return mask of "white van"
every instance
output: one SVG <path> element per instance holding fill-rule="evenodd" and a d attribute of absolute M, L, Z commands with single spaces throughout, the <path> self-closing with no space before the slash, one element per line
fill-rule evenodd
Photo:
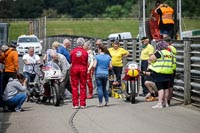
<path fill-rule="evenodd" d="M 115 33 L 111 34 L 108 36 L 109 40 L 113 40 L 118 39 L 118 40 L 125 39 L 132 39 L 132 36 L 130 32 L 124 32 L 120 33 Z"/>

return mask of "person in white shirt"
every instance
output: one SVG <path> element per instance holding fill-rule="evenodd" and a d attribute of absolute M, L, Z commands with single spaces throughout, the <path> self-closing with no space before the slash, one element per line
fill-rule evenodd
<path fill-rule="evenodd" d="M 33 64 L 40 64 L 40 57 L 36 54 L 34 52 L 34 48 L 32 47 L 30 47 L 28 51 L 28 54 L 23 55 L 23 56 L 22 58 L 24 63 L 23 72 L 24 75 L 27 80 L 27 82 L 34 82 L 34 81 L 36 74 L 34 70 L 33 69 L 37 70 L 36 69 L 37 65 L 30 65 Z"/>

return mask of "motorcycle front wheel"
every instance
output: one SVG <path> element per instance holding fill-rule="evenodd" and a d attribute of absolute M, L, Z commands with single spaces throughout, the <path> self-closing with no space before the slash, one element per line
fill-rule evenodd
<path fill-rule="evenodd" d="M 130 84 L 130 90 L 131 88 L 130 99 L 131 103 L 134 104 L 136 100 L 135 101 L 136 91 L 136 86 L 135 82 L 137 81 L 131 81 L 129 82 Z"/>
<path fill-rule="evenodd" d="M 60 97 L 59 88 L 57 83 L 55 83 L 51 85 L 51 86 L 52 100 L 54 105 L 57 106 L 61 105 L 60 104 Z"/>

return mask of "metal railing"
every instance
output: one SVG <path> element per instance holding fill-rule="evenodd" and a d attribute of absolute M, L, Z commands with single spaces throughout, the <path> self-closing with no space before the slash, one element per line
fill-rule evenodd
<path fill-rule="evenodd" d="M 174 86 L 173 97 L 176 99 L 184 102 L 184 104 L 192 104 L 196 106 L 200 106 L 200 38 L 185 38 L 182 40 L 174 40 L 173 42 L 173 46 L 177 49 L 177 53 L 176 57 L 177 61 L 177 65 L 176 76 L 174 82 Z M 122 62 L 125 64 L 129 61 L 135 61 L 139 63 L 139 57 L 141 50 L 139 44 L 136 39 L 130 39 L 128 40 L 121 40 L 120 43 L 121 47 L 125 48 L 126 49 L 130 52 L 130 55 Z M 76 41 L 79 36 L 70 36 L 63 35 L 59 36 L 55 36 L 47 37 L 46 40 L 47 43 L 44 47 L 45 50 L 49 48 L 51 48 L 51 44 L 55 41 L 59 41 L 61 43 L 66 38 L 67 38 L 72 41 L 72 43 L 71 50 L 74 46 L 75 48 Z M 95 44 L 96 38 L 82 37 L 88 40 L 90 40 L 93 45 L 93 48 L 95 48 Z M 103 42 L 107 47 L 111 47 L 111 43 L 112 44 L 110 40 L 103 40 Z"/>

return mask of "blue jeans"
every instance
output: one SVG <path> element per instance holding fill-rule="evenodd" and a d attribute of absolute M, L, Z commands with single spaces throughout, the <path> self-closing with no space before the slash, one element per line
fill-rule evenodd
<path fill-rule="evenodd" d="M 106 102 L 108 102 L 109 98 L 108 100 L 108 93 L 106 88 L 108 77 L 108 75 L 106 74 L 96 74 L 96 79 L 97 89 L 98 95 L 99 103 L 102 103 L 103 99 L 104 96 Z"/>
<path fill-rule="evenodd" d="M 23 72 L 24 76 L 28 81 L 29 82 L 34 82 L 34 81 L 36 74 L 32 74 L 27 72 Z"/>
<path fill-rule="evenodd" d="M 15 109 L 21 109 L 22 105 L 26 99 L 27 95 L 24 93 L 20 93 L 18 94 L 12 98 L 6 101 L 6 105 L 14 107 L 12 106 L 15 106 Z"/>

